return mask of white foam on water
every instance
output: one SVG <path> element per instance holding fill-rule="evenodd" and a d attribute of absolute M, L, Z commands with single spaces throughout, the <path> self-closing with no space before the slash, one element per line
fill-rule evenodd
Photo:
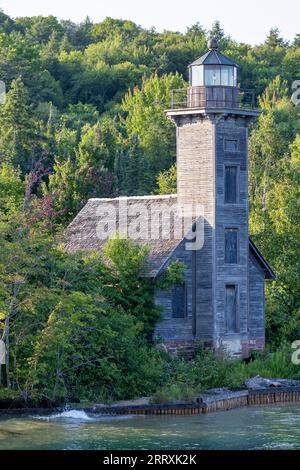
<path fill-rule="evenodd" d="M 33 419 L 43 420 L 47 421 L 58 420 L 68 420 L 84 422 L 87 421 L 115 421 L 132 419 L 137 417 L 137 415 L 117 415 L 97 414 L 90 416 L 83 410 L 78 410 L 72 409 L 74 410 L 67 410 L 62 412 L 49 415 L 43 415 L 37 416 L 39 415 L 32 416 Z"/>
<path fill-rule="evenodd" d="M 51 420 L 66 419 L 82 421 L 91 421 L 92 419 L 91 417 L 87 415 L 87 413 L 81 410 L 69 410 L 58 413 L 46 416 L 34 416 L 35 419 L 47 420 L 47 421 Z"/>

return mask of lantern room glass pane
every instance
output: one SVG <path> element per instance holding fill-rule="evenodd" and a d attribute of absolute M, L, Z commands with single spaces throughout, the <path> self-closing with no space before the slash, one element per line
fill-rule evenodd
<path fill-rule="evenodd" d="M 224 86 L 236 86 L 236 78 L 235 67 L 229 67 L 223 66 L 221 70 L 221 85 Z"/>
<path fill-rule="evenodd" d="M 221 83 L 221 67 L 219 66 L 205 66 L 205 85 L 208 86 L 219 86 Z"/>
<path fill-rule="evenodd" d="M 190 78 L 191 86 L 203 86 L 203 66 L 194 66 L 192 67 L 191 68 L 191 72 L 190 70 L 191 75 Z"/>

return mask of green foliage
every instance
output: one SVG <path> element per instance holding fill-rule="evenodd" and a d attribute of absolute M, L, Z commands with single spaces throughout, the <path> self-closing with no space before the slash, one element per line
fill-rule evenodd
<path fill-rule="evenodd" d="M 267 316 L 266 320 L 268 340 L 278 346 L 285 339 L 293 340 L 299 333 L 299 267 L 298 263 L 299 243 L 299 167 L 298 163 L 299 155 L 299 138 L 297 134 L 299 127 L 299 111 L 286 96 L 286 87 L 277 77 L 269 86 L 261 101 L 265 110 L 261 115 L 257 127 L 252 131 L 249 144 L 249 169 L 250 229 L 259 246 L 275 271 L 278 279 L 267 286 Z"/>
<path fill-rule="evenodd" d="M 73 292 L 62 298 L 50 314 L 46 325 L 39 336 L 30 364 L 32 373 L 28 383 L 33 393 L 36 389 L 39 394 L 45 395 L 52 399 L 59 397 L 70 399 L 76 397 L 91 399 L 99 398 L 106 399 L 129 397 L 133 397 L 151 392 L 155 383 L 159 382 L 161 371 L 161 361 L 158 354 L 151 350 L 139 340 L 139 326 L 130 315 L 117 309 L 112 309 L 99 298 L 79 292 Z"/>
<path fill-rule="evenodd" d="M 182 262 L 178 260 L 174 259 L 170 263 L 165 270 L 163 275 L 156 280 L 156 286 L 161 289 L 167 289 L 176 284 L 180 284 L 184 281 L 186 265 Z"/>
<path fill-rule="evenodd" d="M 141 145 L 137 136 L 135 136 L 116 154 L 115 165 L 115 173 L 117 181 L 116 186 L 116 192 L 118 195 L 137 196 L 145 195 L 150 193 L 153 187 L 153 180 L 151 176 L 149 160 L 146 155 L 142 153 Z"/>
<path fill-rule="evenodd" d="M 159 173 L 158 177 L 157 178 L 158 194 L 163 194 L 161 195 L 170 194 L 176 194 L 177 190 L 177 179 L 176 166 L 174 163 L 169 169 Z"/>
<path fill-rule="evenodd" d="M 161 311 L 159 307 L 154 304 L 154 297 L 155 285 L 151 279 L 146 279 L 139 276 L 144 265 L 147 260 L 147 256 L 149 251 L 147 246 L 142 246 L 127 239 L 122 239 L 120 234 L 114 239 L 108 240 L 102 251 L 107 258 L 112 266 L 105 284 L 104 292 L 114 305 L 121 305 L 125 312 L 130 311 L 138 320 L 143 322 L 143 327 L 142 332 L 145 337 L 150 340 L 155 326 L 158 321 L 161 317 Z"/>
<path fill-rule="evenodd" d="M 288 90 L 299 73 L 300 47 L 298 34 L 290 45 L 273 28 L 263 44 L 256 46 L 237 43 L 227 36 L 217 21 L 207 34 L 199 24 L 191 26 L 185 34 L 144 29 L 130 21 L 108 18 L 94 25 L 89 18 L 79 24 L 41 16 L 12 19 L 0 10 L 0 74 L 7 87 L 6 101 L 0 109 L 0 334 L 10 341 L 10 385 L 21 390 L 27 387 L 35 393 L 49 396 L 124 397 L 150 393 L 167 377 L 171 378 L 161 395 L 188 396 L 195 391 L 211 386 L 240 386 L 248 374 L 296 375 L 280 353 L 260 357 L 248 364 L 216 359 L 202 351 L 193 362 L 164 363 L 161 356 L 146 343 L 161 315 L 152 298 L 155 288 L 181 281 L 183 267 L 179 263 L 171 264 L 165 277 L 155 284 L 141 279 L 138 275 L 147 259 L 147 250 L 120 238 L 108 243 L 105 250 L 106 262 L 94 254 L 67 254 L 58 248 L 58 226 L 65 227 L 90 197 L 113 197 L 119 195 L 168 194 L 176 192 L 175 144 L 174 126 L 165 116 L 164 110 L 169 107 L 171 89 L 187 87 L 187 65 L 206 51 L 206 39 L 212 34 L 218 38 L 223 52 L 240 64 L 239 79 L 242 89 L 253 89 L 260 97 L 258 102 L 263 112 L 251 133 L 249 147 L 250 232 L 277 274 L 277 280 L 267 286 L 267 305 L 266 320 L 268 341 L 275 347 L 300 336 L 300 250 L 299 197 L 300 167 L 299 108 L 291 103 Z"/>
<path fill-rule="evenodd" d="M 211 388 L 223 388 L 238 389 L 245 388 L 245 380 L 258 375 L 268 378 L 290 378 L 299 379 L 300 376 L 299 367 L 293 364 L 291 360 L 292 351 L 289 344 L 280 346 L 282 347 L 274 352 L 264 351 L 266 352 L 256 354 L 253 360 L 247 363 L 243 361 L 230 358 L 223 354 L 217 356 L 210 351 L 205 350 L 200 347 L 198 353 L 194 359 L 190 361 L 182 359 L 174 359 L 169 361 L 166 377 L 166 381 L 163 387 L 159 388 L 154 395 L 152 401 L 160 403 L 175 400 L 190 400 L 199 393 Z"/>
<path fill-rule="evenodd" d="M 159 316 L 159 311 L 153 302 L 153 285 L 138 278 L 138 273 L 143 265 L 147 251 L 126 240 L 112 240 L 104 250 L 112 265 L 105 264 L 98 253 L 85 253 L 68 254 L 56 244 L 43 223 L 30 221 L 28 216 L 31 211 L 30 206 L 27 213 L 22 209 L 14 213 L 11 221 L 3 220 L 0 247 L 0 333 L 9 345 L 10 371 L 8 385 L 23 391 L 36 398 L 61 399 L 81 398 L 106 400 L 126 398 L 150 393 L 161 383 L 163 372 L 163 355 L 151 347 L 147 341 Z"/>
<path fill-rule="evenodd" d="M 14 399 L 18 397 L 19 396 L 19 392 L 18 391 L 5 388 L 0 388 L 0 400 Z"/>
<path fill-rule="evenodd" d="M 164 110 L 170 106 L 170 102 L 171 90 L 175 88 L 183 88 L 185 83 L 180 75 L 176 74 L 174 75 L 167 75 L 160 78 L 156 75 L 152 76 L 148 80 L 144 80 L 141 89 L 135 88 L 133 92 L 130 91 L 124 98 L 122 105 L 122 109 L 126 117 L 123 121 L 127 134 L 132 139 L 136 134 L 140 140 L 141 150 L 148 156 L 150 165 L 149 172 L 155 177 L 161 171 L 169 168 L 175 158 L 175 147 L 174 126 L 165 116 Z"/>
<path fill-rule="evenodd" d="M 21 179 L 20 171 L 14 168 L 11 164 L 3 163 L 0 167 L 0 208 L 3 212 L 4 209 L 12 209 L 19 207 L 23 200 L 24 184 Z"/>
<path fill-rule="evenodd" d="M 283 81 L 280 76 L 281 75 L 277 75 L 273 81 L 267 86 L 263 94 L 259 99 L 259 104 L 262 109 L 272 109 L 278 105 L 278 101 L 288 97 L 289 88 L 288 90 L 287 80 Z"/>

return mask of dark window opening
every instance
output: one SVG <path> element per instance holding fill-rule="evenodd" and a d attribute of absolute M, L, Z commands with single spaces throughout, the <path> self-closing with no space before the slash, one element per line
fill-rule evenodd
<path fill-rule="evenodd" d="M 225 302 L 226 302 L 225 308 L 226 326 L 226 331 L 229 333 L 234 333 L 238 332 L 238 328 L 237 307 L 237 297 L 238 289 L 236 285 L 232 285 L 228 284 L 230 285 L 226 285 L 226 298 Z"/>
<path fill-rule="evenodd" d="M 172 291 L 172 314 L 173 318 L 186 318 L 187 302 L 186 287 L 186 283 L 181 283 L 183 284 L 178 284 L 173 286 Z"/>
<path fill-rule="evenodd" d="M 233 204 L 237 202 L 238 170 L 237 166 L 226 166 L 225 169 L 225 195 L 224 199 L 225 203 L 233 203 Z"/>
<path fill-rule="evenodd" d="M 230 229 L 225 229 L 225 263 L 233 264 L 237 264 L 238 262 L 238 229 L 232 228 L 228 228 Z"/>
<path fill-rule="evenodd" d="M 237 140 L 229 139 L 225 139 L 224 146 L 225 151 L 236 152 L 238 151 L 238 142 Z"/>

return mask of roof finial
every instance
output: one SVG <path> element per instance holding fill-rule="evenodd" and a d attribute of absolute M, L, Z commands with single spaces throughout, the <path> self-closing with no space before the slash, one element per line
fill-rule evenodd
<path fill-rule="evenodd" d="M 207 44 L 208 49 L 210 50 L 214 50 L 218 49 L 218 42 L 216 38 L 211 37 L 208 41 Z"/>

